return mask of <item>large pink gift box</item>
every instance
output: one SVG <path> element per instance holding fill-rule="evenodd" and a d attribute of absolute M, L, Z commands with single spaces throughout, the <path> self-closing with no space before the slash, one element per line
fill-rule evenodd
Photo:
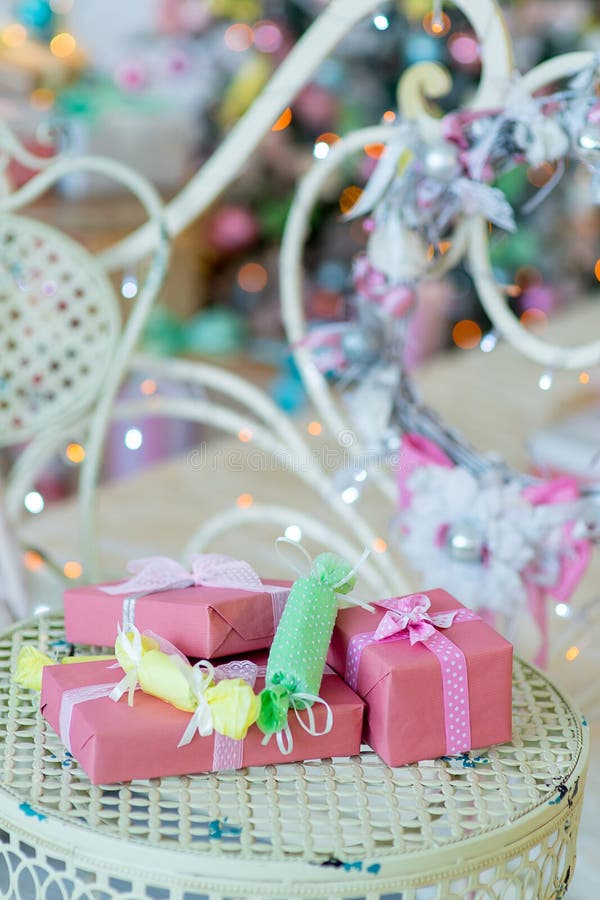
<path fill-rule="evenodd" d="M 481 748 L 510 741 L 512 733 L 512 645 L 478 617 L 445 591 L 439 589 L 403 598 L 394 598 L 377 603 L 375 613 L 355 607 L 339 611 L 327 661 L 367 703 L 363 738 L 388 765 L 395 766 Z"/>
<path fill-rule="evenodd" d="M 291 583 L 277 580 L 266 583 L 262 590 L 223 587 L 193 586 L 156 592 L 137 597 L 127 590 L 117 594 L 104 592 L 102 585 L 74 587 L 64 591 L 65 629 L 67 640 L 73 643 L 113 647 L 117 634 L 117 625 L 135 624 L 140 631 L 151 630 L 169 641 L 188 657 L 203 658 L 243 654 L 270 647 Z"/>
<path fill-rule="evenodd" d="M 165 776 L 190 774 L 319 758 L 355 755 L 360 749 L 364 703 L 335 673 L 325 674 L 319 696 L 330 705 L 333 715 L 333 727 L 327 734 L 315 736 L 307 733 L 290 713 L 289 722 L 293 743 L 291 752 L 286 755 L 279 750 L 275 737 L 263 747 L 263 733 L 253 724 L 243 742 L 214 734 L 205 738 L 195 734 L 189 744 L 178 746 L 192 715 L 138 690 L 135 694 L 133 707 L 128 706 L 126 697 L 115 703 L 107 694 L 122 677 L 123 671 L 112 662 L 95 661 L 81 664 L 48 666 L 43 671 L 41 712 L 94 784 L 103 784 Z M 258 667 L 254 689 L 258 693 L 264 686 L 264 674 L 267 656 L 264 652 L 250 658 Z M 324 731 L 327 713 L 323 704 L 314 704 L 315 732 Z"/>

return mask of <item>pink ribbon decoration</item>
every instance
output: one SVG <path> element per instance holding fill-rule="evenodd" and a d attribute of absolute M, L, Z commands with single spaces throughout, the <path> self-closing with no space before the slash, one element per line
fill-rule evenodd
<path fill-rule="evenodd" d="M 344 334 L 350 327 L 350 323 L 346 322 L 321 324 L 313 328 L 301 339 L 294 346 L 308 349 L 312 354 L 313 362 L 321 373 L 336 372 L 343 370 L 347 363 L 345 355 L 342 349 L 342 338 Z"/>
<path fill-rule="evenodd" d="M 529 609 L 540 631 L 541 643 L 533 662 L 542 668 L 546 668 L 548 661 L 549 639 L 549 621 L 546 599 L 548 595 L 556 602 L 569 603 L 572 595 L 584 574 L 591 559 L 592 549 L 590 541 L 585 539 L 578 539 L 573 536 L 573 523 L 567 523 L 562 528 L 563 550 L 561 554 L 559 571 L 556 581 L 550 585 L 535 583 L 535 572 L 525 573 Z M 575 478 L 565 476 L 531 485 L 524 490 L 523 495 L 533 506 L 556 503 L 566 503 L 580 497 L 580 488 Z"/>
<path fill-rule="evenodd" d="M 441 668 L 446 746 L 446 754 L 453 755 L 471 749 L 471 738 L 467 668 L 464 653 L 448 638 L 439 632 L 455 623 L 481 620 L 479 616 L 470 610 L 461 608 L 429 615 L 430 601 L 426 594 L 419 593 L 377 602 L 373 604 L 387 611 L 375 631 L 354 635 L 349 642 L 346 661 L 345 680 L 353 690 L 357 689 L 361 657 L 365 648 L 373 643 L 390 642 L 408 639 L 412 647 L 419 642 L 437 657 Z"/>
<path fill-rule="evenodd" d="M 130 561 L 127 567 L 134 577 L 120 583 L 101 587 L 102 591 L 110 595 L 127 594 L 123 601 L 123 629 L 127 629 L 135 624 L 135 608 L 137 599 L 149 594 L 194 586 L 237 589 L 253 592 L 268 592 L 271 596 L 275 629 L 281 618 L 290 589 L 282 586 L 265 585 L 255 571 L 247 562 L 235 559 L 225 554 L 195 554 L 191 561 L 191 572 L 175 560 L 163 556 L 147 557 Z"/>
<path fill-rule="evenodd" d="M 236 740 L 214 732 L 215 739 L 213 753 L 213 762 L 212 766 L 214 771 L 225 771 L 242 768 L 243 763 L 243 753 L 244 739 Z M 234 661 L 221 665 L 215 669 L 215 681 L 217 682 L 223 678 L 229 678 L 242 677 L 253 688 L 257 677 L 266 677 L 266 666 L 256 666 L 252 661 L 244 660 L 242 661 Z M 326 665 L 324 675 L 336 674 L 330 666 Z M 299 717 L 300 724 L 305 727 L 301 719 Z"/>
<path fill-rule="evenodd" d="M 567 522 L 562 529 L 562 541 L 559 557 L 558 574 L 553 584 L 546 584 L 536 580 L 536 571 L 531 568 L 524 569 L 520 574 L 527 593 L 527 601 L 530 612 L 539 630 L 541 641 L 534 660 L 535 664 L 544 668 L 547 664 L 549 632 L 547 597 L 551 597 L 557 602 L 569 602 L 590 561 L 592 550 L 590 540 L 573 537 L 573 523 Z M 445 468 L 453 468 L 454 464 L 445 452 L 436 444 L 426 437 L 416 434 L 406 434 L 402 442 L 397 471 L 399 505 L 400 509 L 410 509 L 412 495 L 407 483 L 413 473 L 422 466 L 439 466 Z M 576 480 L 568 475 L 528 485 L 522 492 L 523 498 L 533 506 L 567 503 L 580 497 L 580 489 Z"/>
<path fill-rule="evenodd" d="M 164 556 L 147 557 L 130 561 L 127 567 L 134 577 L 120 583 L 103 587 L 103 591 L 111 595 L 125 593 L 152 593 L 194 586 L 241 589 L 260 592 L 264 589 L 261 579 L 248 563 L 222 554 L 212 553 L 210 554 L 195 554 L 191 561 L 191 572 L 175 560 Z"/>
<path fill-rule="evenodd" d="M 415 299 L 415 290 L 410 285 L 404 284 L 390 286 L 384 274 L 374 268 L 366 254 L 361 254 L 354 263 L 353 272 L 354 283 L 357 291 L 370 301 L 380 306 L 384 312 L 396 318 L 404 316 L 410 309 Z"/>

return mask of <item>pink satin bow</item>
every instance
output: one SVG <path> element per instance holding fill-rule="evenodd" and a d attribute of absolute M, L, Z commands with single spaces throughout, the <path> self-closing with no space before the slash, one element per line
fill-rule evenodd
<path fill-rule="evenodd" d="M 176 561 L 168 557 L 159 556 L 142 558 L 130 561 L 127 568 L 133 574 L 132 578 L 118 584 L 101 587 L 104 592 L 110 594 L 143 594 L 195 586 L 239 589 L 259 592 L 264 589 L 261 579 L 248 563 L 222 554 L 195 554 L 191 561 L 191 572 Z"/>
<path fill-rule="evenodd" d="M 386 609 L 386 613 L 380 622 L 373 636 L 374 641 L 382 641 L 392 636 L 407 632 L 411 646 L 420 641 L 425 643 L 435 634 L 437 628 L 447 628 L 451 626 L 459 610 L 450 611 L 431 616 L 428 612 L 431 603 L 426 594 L 418 593 L 399 598 L 394 598 L 383 601 L 375 602 L 374 605 Z"/>

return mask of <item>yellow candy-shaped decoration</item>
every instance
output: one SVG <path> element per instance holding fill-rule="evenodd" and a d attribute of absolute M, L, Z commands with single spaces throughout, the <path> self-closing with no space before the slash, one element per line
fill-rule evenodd
<path fill-rule="evenodd" d="M 33 690 L 40 691 L 42 686 L 42 676 L 43 668 L 50 665 L 56 665 L 57 661 L 40 651 L 32 645 L 25 645 L 19 652 L 14 677 L 14 681 L 21 686 Z M 109 661 L 115 658 L 105 655 L 89 655 L 85 656 L 73 656 L 65 657 L 60 660 L 60 664 L 67 664 L 105 660 Z"/>
<path fill-rule="evenodd" d="M 166 654 L 157 649 L 153 649 L 144 653 L 138 669 L 138 680 L 141 688 L 146 693 L 159 698 L 182 710 L 192 712 L 196 709 L 197 702 L 190 677 L 191 666 L 185 664 L 179 657 Z"/>
<path fill-rule="evenodd" d="M 128 652 L 134 644 L 134 630 L 124 632 L 120 632 L 115 643 L 115 653 L 117 661 L 123 670 L 127 673 L 135 667 L 136 663 L 132 656 L 131 652 Z M 141 653 L 142 657 L 148 652 L 154 650 L 158 650 L 158 643 L 147 635 L 143 634 L 141 637 Z M 129 649 L 125 643 L 126 640 L 129 644 Z"/>
<path fill-rule="evenodd" d="M 212 716 L 213 727 L 216 732 L 231 738 L 238 740 L 245 738 L 248 730 L 258 717 L 260 706 L 259 698 L 248 683 L 241 678 L 223 679 L 217 684 L 206 689 L 205 694 Z"/>
<path fill-rule="evenodd" d="M 34 690 L 41 690 L 42 676 L 42 671 L 45 666 L 50 665 L 55 665 L 57 662 L 31 645 L 26 645 L 20 649 L 17 659 L 17 663 L 14 678 L 15 682 L 23 687 Z"/>

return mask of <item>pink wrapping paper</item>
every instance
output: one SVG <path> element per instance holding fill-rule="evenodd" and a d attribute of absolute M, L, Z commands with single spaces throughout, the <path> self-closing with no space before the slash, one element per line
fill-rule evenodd
<path fill-rule="evenodd" d="M 367 705 L 363 738 L 389 766 L 397 766 L 446 755 L 446 728 L 440 660 L 421 642 L 412 646 L 407 639 L 370 644 L 362 650 L 356 689 Z M 511 740 L 512 733 L 512 645 L 485 623 L 480 620 L 458 622 L 440 632 L 463 652 L 466 659 L 471 740 L 469 748 L 478 749 Z M 354 635 L 375 631 L 386 611 L 378 608 L 374 614 L 358 607 L 339 611 L 328 658 L 330 665 L 341 675 L 345 675 L 349 644 Z M 445 590 L 426 591 L 431 603 L 430 614 L 465 608 Z"/>
<path fill-rule="evenodd" d="M 135 601 L 135 624 L 140 631 L 151 630 L 168 640 L 188 656 L 200 658 L 245 654 L 270 646 L 282 605 L 269 591 L 257 592 L 239 589 L 193 586 L 184 588 L 163 591 L 140 597 Z M 118 624 L 123 622 L 123 603 L 129 593 L 113 595 L 103 592 L 100 585 L 69 588 L 64 593 L 65 625 L 66 638 L 70 642 L 110 647 L 114 645 Z M 264 584 L 289 588 L 292 582 L 273 580 Z"/>
<path fill-rule="evenodd" d="M 293 749 L 289 755 L 281 754 L 273 737 L 267 746 L 262 746 L 263 735 L 254 724 L 242 744 L 217 735 L 201 738 L 197 733 L 187 746 L 176 747 L 192 715 L 137 690 L 134 706 L 130 708 L 124 698 L 116 703 L 106 696 L 74 704 L 68 729 L 71 752 L 95 785 L 140 779 L 214 771 L 215 740 L 221 741 L 220 756 L 230 766 L 264 765 L 333 756 L 356 755 L 360 749 L 364 703 L 337 675 L 331 674 L 323 678 L 321 696 L 333 709 L 333 728 L 328 734 L 315 737 L 306 733 L 291 714 L 289 722 L 293 738 Z M 123 675 L 121 668 L 112 668 L 104 661 L 49 667 L 44 668 L 41 698 L 41 714 L 59 735 L 61 730 L 61 702 L 66 692 L 95 685 L 112 685 Z M 314 705 L 317 730 L 323 730 L 327 712 L 321 705 Z M 249 656 L 259 666 L 266 665 L 267 653 Z M 264 676 L 259 676 L 254 687 L 258 693 L 264 686 Z"/>

